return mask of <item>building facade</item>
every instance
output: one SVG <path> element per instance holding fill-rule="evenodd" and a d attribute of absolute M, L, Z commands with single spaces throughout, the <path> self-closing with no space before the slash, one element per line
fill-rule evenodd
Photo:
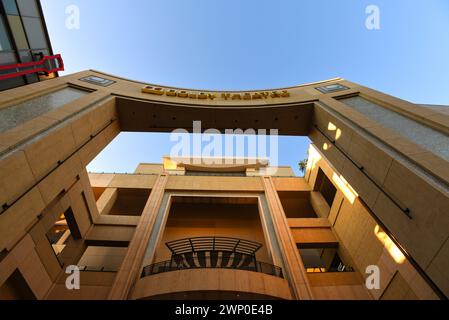
<path fill-rule="evenodd" d="M 0 3 L 0 77 L 10 70 L 2 70 L 2 67 L 39 61 L 45 56 L 53 56 L 53 52 L 50 40 L 48 34 L 42 8 L 39 0 L 2 0 Z M 57 72 L 47 74 L 34 72 L 0 80 L 0 91 L 53 78 L 58 76 Z"/>
<path fill-rule="evenodd" d="M 339 78 L 288 88 L 241 92 L 217 92 L 171 88 L 145 84 L 95 71 L 90 70 L 6 91 L 0 94 L 0 299 L 284 299 L 299 300 L 322 299 L 446 299 L 449 295 L 449 188 L 449 111 L 445 107 L 416 105 Z M 191 132 L 193 121 L 201 121 L 202 129 L 214 128 L 222 132 L 228 128 L 279 129 L 279 134 L 309 136 L 311 143 L 305 177 L 296 177 L 289 167 L 272 167 L 265 159 L 236 159 L 221 165 L 193 159 L 164 157 L 161 164 L 140 164 L 133 174 L 87 173 L 86 167 L 121 131 L 166 132 L 181 128 Z M 79 270 L 79 289 L 72 276 Z"/>

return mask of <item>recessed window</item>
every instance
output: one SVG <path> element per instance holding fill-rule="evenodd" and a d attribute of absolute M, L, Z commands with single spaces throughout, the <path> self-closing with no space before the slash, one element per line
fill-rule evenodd
<path fill-rule="evenodd" d="M 310 202 L 310 192 L 292 191 L 278 191 L 279 198 L 280 198 L 283 209 L 287 218 L 318 218 Z"/>
<path fill-rule="evenodd" d="M 345 90 L 349 89 L 349 88 L 340 84 L 333 84 L 329 85 L 315 88 L 322 93 L 330 93 Z"/>
<path fill-rule="evenodd" d="M 61 253 L 63 252 L 70 237 L 70 230 L 64 214 L 62 214 L 57 221 L 46 234 L 46 236 L 51 245 L 54 252 L 56 256 L 62 265 L 62 261 L 60 258 Z"/>
<path fill-rule="evenodd" d="M 319 191 L 329 206 L 331 208 L 336 194 L 336 188 L 327 176 L 326 176 L 321 168 L 319 168 L 315 184 L 314 191 Z"/>
<path fill-rule="evenodd" d="M 151 191 L 150 189 L 119 188 L 116 192 L 114 203 L 109 211 L 102 214 L 114 215 L 133 216 L 140 216 L 142 213 Z"/>
<path fill-rule="evenodd" d="M 73 213 L 72 209 L 68 208 L 64 213 L 60 215 L 58 219 L 55 223 L 46 234 L 46 236 L 56 256 L 61 264 L 63 264 L 62 260 L 61 255 L 66 246 L 66 245 L 71 238 L 75 238 L 77 239 L 81 238 L 81 235 Z"/>
<path fill-rule="evenodd" d="M 360 96 L 354 96 L 350 97 L 344 97 L 337 100 L 352 108 L 374 122 L 384 127 L 393 131 L 397 134 L 442 158 L 449 162 L 449 136 L 445 133 L 435 129 L 395 111 L 389 109 L 385 107 Z"/>
<path fill-rule="evenodd" d="M 115 81 L 106 79 L 101 77 L 95 76 L 87 76 L 89 77 L 85 77 L 78 80 L 83 81 L 93 84 L 106 87 L 107 86 L 111 85 L 116 82 Z"/>
<path fill-rule="evenodd" d="M 52 92 L 16 105 L 1 109 L 0 112 L 0 132 L 6 131 L 41 115 L 51 111 L 82 97 L 90 92 L 71 87 L 67 87 L 60 90 Z"/>
<path fill-rule="evenodd" d="M 350 272 L 354 271 L 352 267 L 344 264 L 337 252 L 337 248 L 333 247 L 318 247 L 313 248 L 299 248 L 301 259 L 305 268 L 307 273 L 340 272 Z"/>

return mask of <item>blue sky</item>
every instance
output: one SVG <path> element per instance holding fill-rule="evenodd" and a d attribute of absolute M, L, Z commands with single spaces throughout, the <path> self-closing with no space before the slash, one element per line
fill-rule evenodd
<path fill-rule="evenodd" d="M 163 0 L 159 1 L 137 0 L 120 1 L 104 0 L 41 0 L 55 54 L 62 53 L 68 73 L 91 68 L 142 81 L 178 87 L 226 90 L 263 89 L 289 86 L 338 76 L 416 103 L 449 104 L 449 0 L 351 0 L 267 1 Z M 133 171 L 138 162 L 159 162 L 162 155 L 170 152 L 170 142 L 165 134 L 122 134 L 89 165 L 88 170 L 118 172 Z M 280 164 L 296 167 L 297 161 L 305 157 L 308 139 L 301 137 L 280 138 L 279 152 Z M 380 10 L 380 30 L 368 30 L 365 26 L 366 15 L 365 8 L 369 5 L 377 5 Z M 80 30 L 70 30 L 65 27 L 66 9 L 71 4 L 80 8 Z"/>

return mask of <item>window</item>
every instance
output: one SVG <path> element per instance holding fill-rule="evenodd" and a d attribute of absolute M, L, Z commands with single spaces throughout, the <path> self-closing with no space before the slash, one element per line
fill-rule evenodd
<path fill-rule="evenodd" d="M 0 81 L 0 90 L 5 90 L 20 86 L 25 84 L 24 79 L 21 77 L 17 77 L 13 78 L 7 79 Z M 1 119 L 0 117 L 0 121 L 1 123 Z M 0 130 L 1 132 L 1 128 Z"/>
<path fill-rule="evenodd" d="M 326 201 L 330 208 L 331 207 L 334 200 L 336 193 L 336 188 L 330 180 L 324 173 L 321 168 L 319 168 L 316 180 L 315 185 L 314 191 L 319 191 L 322 195 Z"/>
<path fill-rule="evenodd" d="M 349 89 L 349 88 L 340 84 L 333 84 L 325 86 L 315 88 L 322 93 L 329 93 L 336 92 L 344 90 Z"/>
<path fill-rule="evenodd" d="M 22 19 L 26 32 L 30 48 L 47 48 L 48 46 L 44 33 L 43 27 L 41 22 L 39 18 L 27 17 L 22 17 Z"/>
<path fill-rule="evenodd" d="M 19 16 L 8 15 L 8 19 L 14 38 L 16 45 L 19 50 L 22 49 L 29 49 L 28 44 L 23 27 L 21 20 Z"/>
<path fill-rule="evenodd" d="M 87 76 L 89 77 L 85 77 L 78 80 L 83 81 L 93 84 L 106 87 L 107 86 L 111 85 L 116 82 L 112 80 L 110 80 L 96 76 Z"/>
<path fill-rule="evenodd" d="M 9 15 L 19 15 L 18 9 L 16 5 L 15 0 L 3 0 L 3 5 L 5 9 L 5 12 Z"/>
<path fill-rule="evenodd" d="M 45 113 L 58 108 L 83 96 L 89 92 L 67 86 L 66 88 L 53 92 L 44 95 L 10 107 L 4 108 L 0 110 L 0 132 L 3 132 L 28 121 Z"/>
<path fill-rule="evenodd" d="M 36 0 L 17 0 L 18 8 L 19 6 L 20 14 L 23 16 L 34 17 L 38 17 L 40 16 L 38 6 L 37 8 Z"/>
<path fill-rule="evenodd" d="M 12 49 L 11 44 L 6 28 L 5 22 L 2 16 L 0 16 L 0 51 L 6 50 L 10 50 Z M 4 63 L 0 61 L 0 65 Z"/>
<path fill-rule="evenodd" d="M 19 51 L 19 53 L 20 59 L 22 63 L 31 62 L 33 61 L 31 54 L 28 50 L 21 50 L 23 51 Z"/>
<path fill-rule="evenodd" d="M 65 248 L 67 243 L 71 238 L 80 239 L 81 235 L 80 231 L 75 219 L 72 209 L 69 207 L 64 213 L 60 215 L 58 219 L 55 223 L 46 234 L 46 236 L 53 249 L 53 250 L 61 265 L 63 265 L 61 254 Z"/>
<path fill-rule="evenodd" d="M 339 256 L 337 252 L 337 248 L 333 247 L 320 247 L 310 248 L 299 248 L 299 252 L 303 263 L 305 268 L 308 273 L 337 272 L 350 272 L 354 271 L 352 267 L 345 265 Z"/>
<path fill-rule="evenodd" d="M 13 64 L 17 62 L 16 58 L 14 54 L 15 53 L 9 52 L 0 52 L 0 65 L 2 65 Z M 0 74 L 2 74 L 2 71 L 0 71 Z"/>
<path fill-rule="evenodd" d="M 429 127 L 426 125 L 409 118 L 406 116 L 384 107 L 360 96 L 352 96 L 354 97 L 341 98 L 337 100 L 351 107 L 355 110 L 371 120 L 393 131 L 397 134 L 412 142 L 413 142 L 442 158 L 449 161 L 449 139 L 448 135 L 444 133 Z"/>
<path fill-rule="evenodd" d="M 69 227 L 66 219 L 64 214 L 62 214 L 52 228 L 46 234 L 47 238 L 50 243 L 55 254 L 59 260 L 60 256 L 66 245 L 71 235 Z"/>

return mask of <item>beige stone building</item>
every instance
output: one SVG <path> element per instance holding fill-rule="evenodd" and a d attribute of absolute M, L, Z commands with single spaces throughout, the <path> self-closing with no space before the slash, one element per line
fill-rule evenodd
<path fill-rule="evenodd" d="M 90 70 L 0 92 L 0 299 L 295 299 L 446 299 L 449 295 L 449 108 L 416 105 L 342 79 L 336 79 L 282 89 L 244 92 L 216 92 L 160 87 Z M 220 165 L 164 156 L 160 164 L 141 163 L 132 174 L 88 173 L 85 168 L 121 131 L 169 132 L 177 128 L 191 129 L 194 120 L 201 120 L 203 128 L 279 129 L 279 134 L 308 136 L 312 140 L 305 177 L 296 177 L 289 167 L 274 168 L 264 159 L 246 159 Z M 80 286 L 71 290 L 66 281 L 75 273 L 66 273 L 69 266 L 78 266 Z"/>

